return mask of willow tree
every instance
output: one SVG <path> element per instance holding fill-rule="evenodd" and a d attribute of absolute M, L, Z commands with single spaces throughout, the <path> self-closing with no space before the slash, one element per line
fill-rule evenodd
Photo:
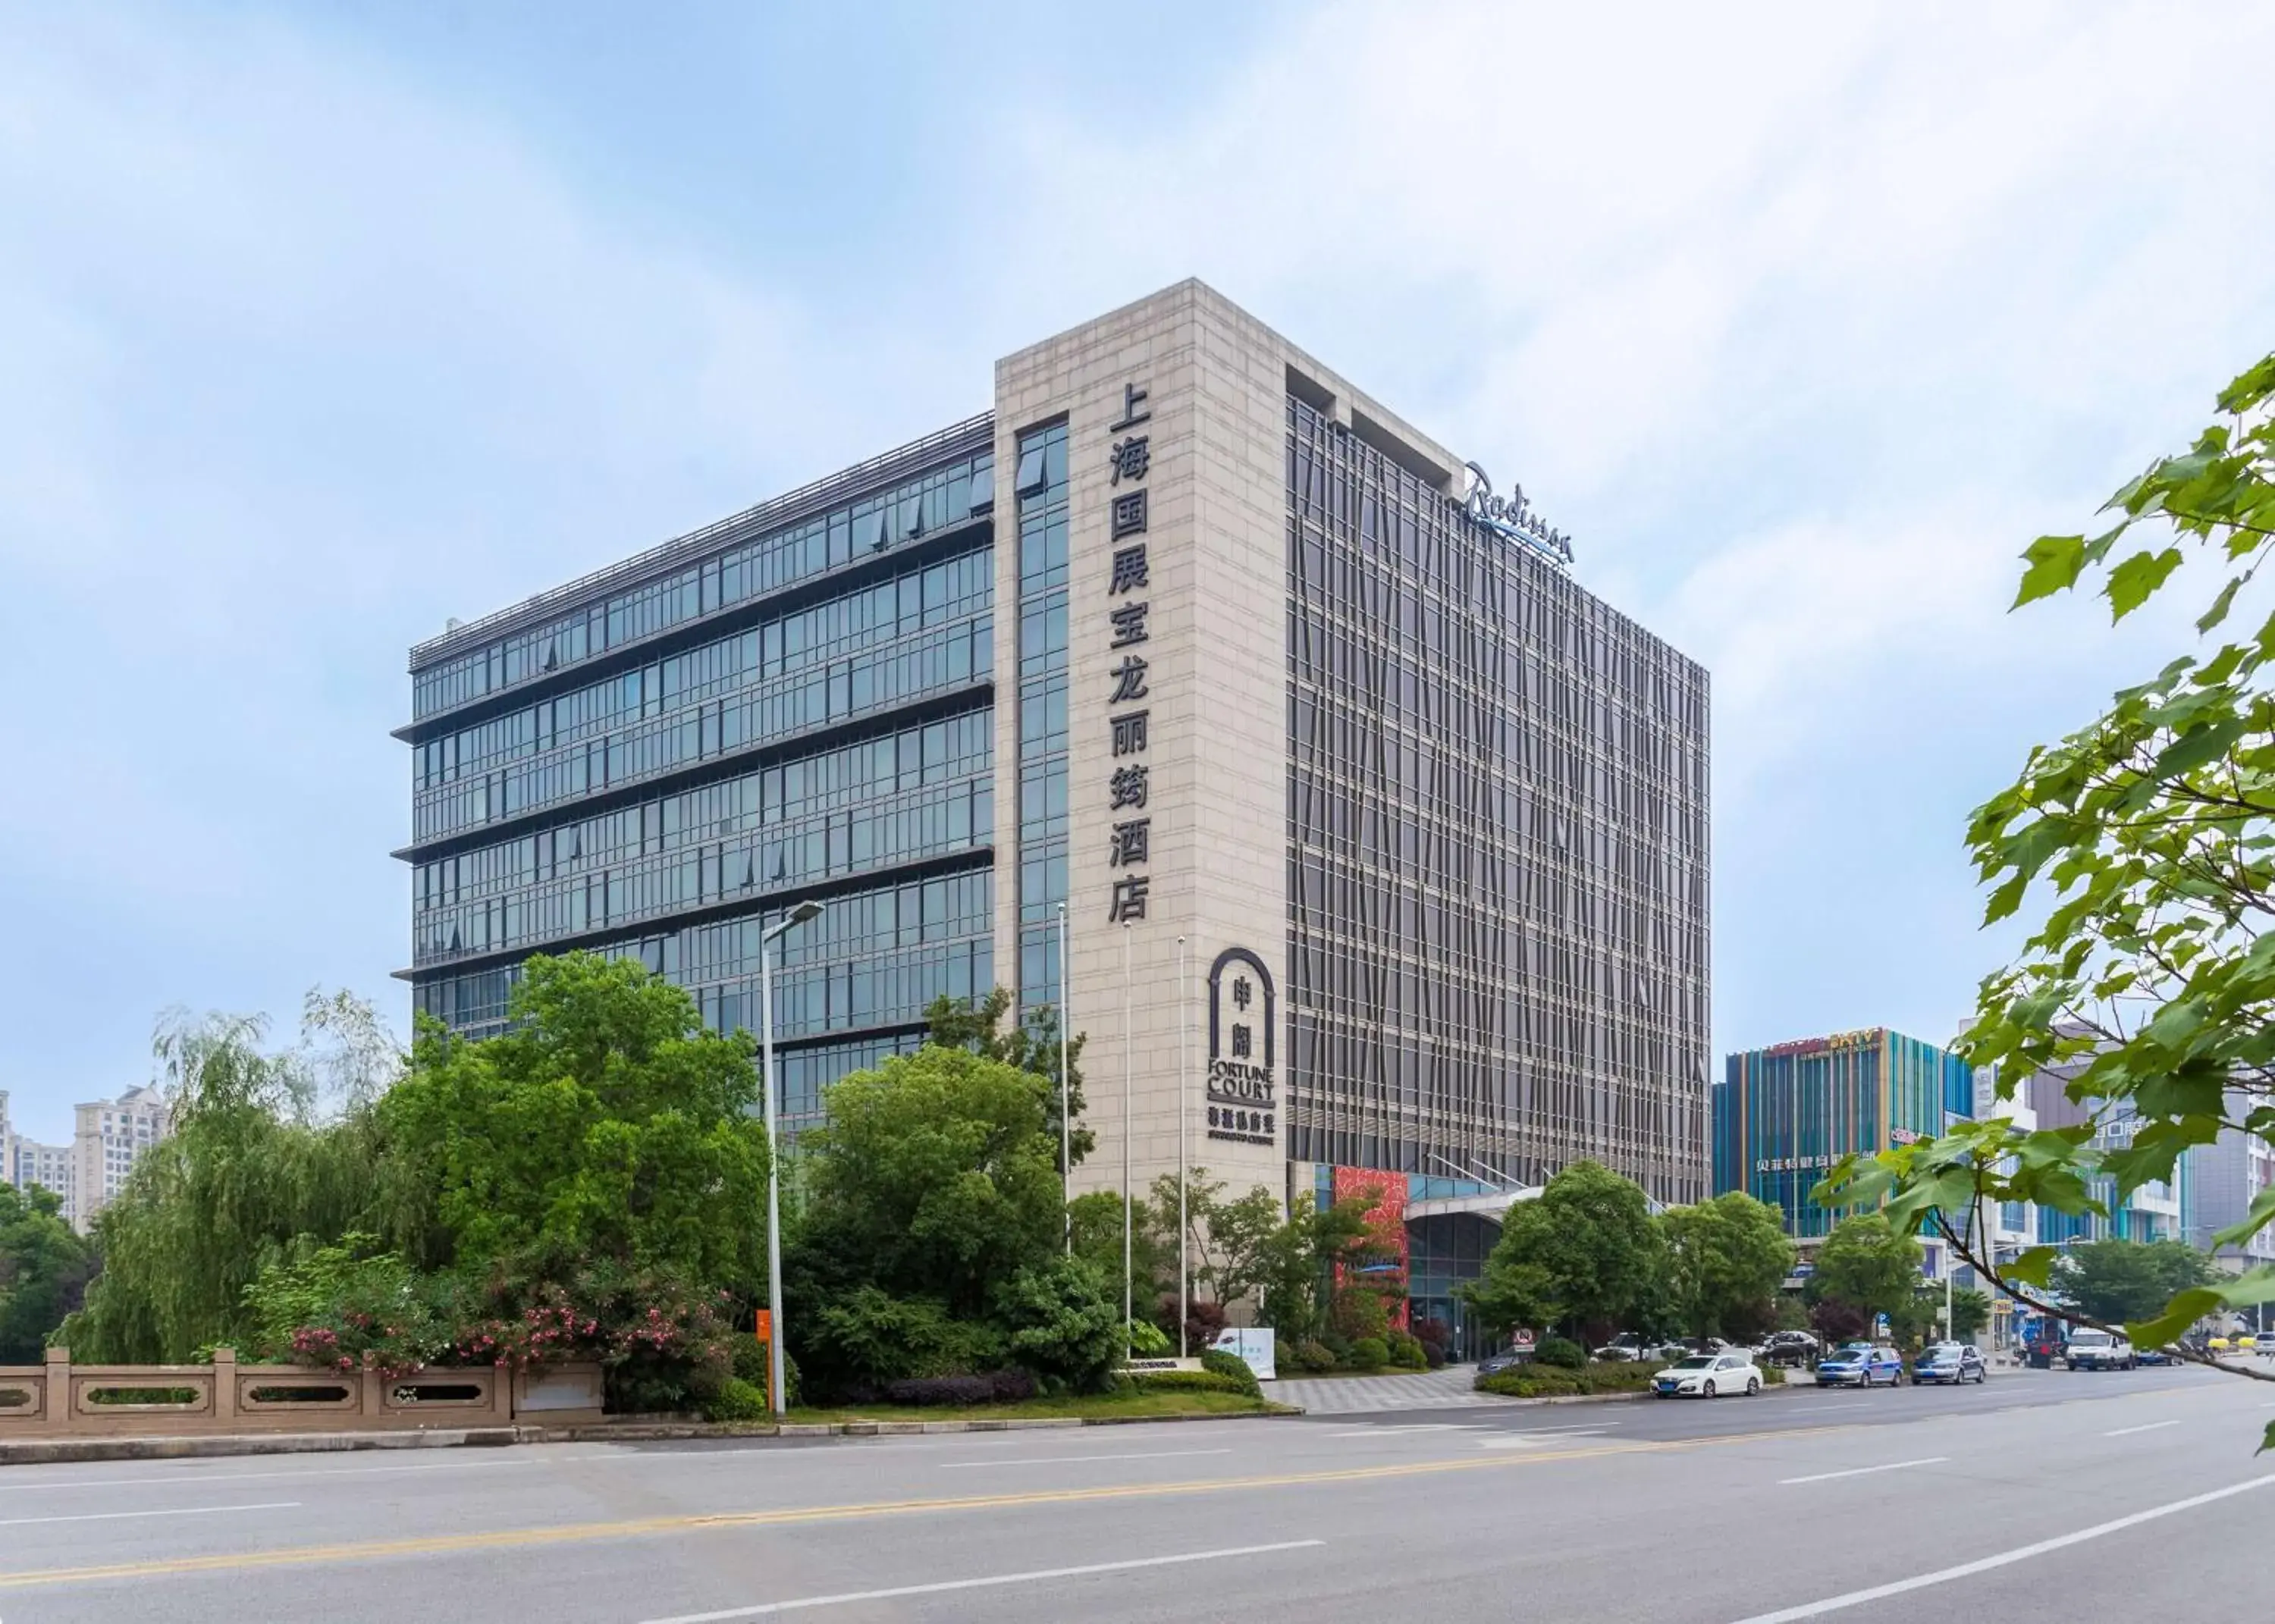
<path fill-rule="evenodd" d="M 2041 537 L 2029 547 L 2015 609 L 2096 580 L 2117 622 L 2181 581 L 2205 581 L 2194 644 L 2060 742 L 2032 749 L 2018 779 L 1974 812 L 1967 839 L 1988 896 L 1985 924 L 2015 914 L 2028 901 L 2047 910 L 2014 963 L 1985 978 L 1962 1050 L 1976 1066 L 1996 1066 L 1998 1097 L 2009 1101 L 2031 1073 L 2059 1066 L 2089 1119 L 2075 1126 L 2025 1131 L 1995 1113 L 1939 1138 L 1838 1167 L 1819 1193 L 1845 1205 L 1887 1194 L 1897 1222 L 1941 1229 L 1959 1255 L 2025 1303 L 2089 1321 L 2049 1289 L 2058 1249 L 2037 1247 L 2011 1260 L 1992 1257 L 1973 1218 L 1989 1202 L 2030 1202 L 2072 1214 L 2102 1211 L 2147 1182 L 2173 1180 L 2183 1155 L 2231 1130 L 2275 1143 L 2275 616 L 2253 585 L 2275 539 L 2275 354 L 2240 375 L 2218 398 L 2218 417 L 2185 453 L 2161 459 L 2113 495 L 2101 533 Z M 2275 1271 L 2258 1269 L 2219 1285 L 2188 1286 L 2128 1329 L 2136 1341 L 2160 1345 L 2207 1313 L 2275 1299 Z M 2275 1190 L 2265 1190 L 2218 1243 L 2239 1244 L 2275 1220 Z"/>
<path fill-rule="evenodd" d="M 298 1044 L 271 1050 L 262 1017 L 174 1011 L 161 1018 L 154 1045 L 174 1131 L 139 1158 L 120 1194 L 96 1217 L 93 1236 L 102 1264 L 79 1311 L 67 1318 L 55 1338 L 82 1361 L 170 1362 L 189 1360 L 204 1348 L 240 1340 L 253 1329 L 243 1292 L 260 1270 L 305 1236 L 327 1242 L 359 1227 L 382 1227 L 385 1193 L 369 1107 L 399 1069 L 400 1057 L 368 1008 L 347 996 L 310 994 Z"/>

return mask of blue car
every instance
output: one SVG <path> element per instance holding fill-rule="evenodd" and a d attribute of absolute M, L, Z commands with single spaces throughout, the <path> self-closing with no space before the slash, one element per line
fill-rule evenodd
<path fill-rule="evenodd" d="M 1898 1386 L 1901 1381 L 1904 1361 L 1893 1348 L 1856 1341 L 1841 1346 L 1819 1363 L 1816 1373 L 1818 1386 L 1869 1387 L 1877 1385 Z"/>

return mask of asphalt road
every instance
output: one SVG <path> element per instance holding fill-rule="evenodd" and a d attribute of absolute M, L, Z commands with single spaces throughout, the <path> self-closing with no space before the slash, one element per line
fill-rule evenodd
<path fill-rule="evenodd" d="M 2190 1371 L 1996 1378 L 1983 1389 L 1773 1393 L 1755 1400 L 1551 1407 L 774 1445 L 555 1447 L 0 1469 L 0 1621 L 420 1620 L 483 1616 L 577 1624 L 642 1624 L 810 1614 L 825 1620 L 1093 1620 L 1617 1619 L 1628 1624 L 1780 1624 L 1802 1618 L 2016 1624 L 2199 1610 L 2209 1598 L 2264 1594 L 2264 1532 L 2275 1514 L 2275 1458 L 2253 1459 L 2275 1387 Z"/>

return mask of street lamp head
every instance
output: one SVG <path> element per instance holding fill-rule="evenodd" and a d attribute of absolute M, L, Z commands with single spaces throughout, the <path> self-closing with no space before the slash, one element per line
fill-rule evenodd
<path fill-rule="evenodd" d="M 808 900 L 796 904 L 785 916 L 765 932 L 763 939 L 767 943 L 778 940 L 791 929 L 818 918 L 824 911 L 822 904 L 815 901 Z"/>

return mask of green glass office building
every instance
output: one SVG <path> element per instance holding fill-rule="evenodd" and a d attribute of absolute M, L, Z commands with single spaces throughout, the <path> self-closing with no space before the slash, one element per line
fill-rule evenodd
<path fill-rule="evenodd" d="M 1727 1055 L 1725 1077 L 1712 1091 L 1712 1168 L 1715 1193 L 1742 1190 L 1782 1211 L 1789 1235 L 1804 1241 L 1824 1237 L 1842 1215 L 1813 1203 L 1809 1195 L 1828 1168 L 1850 1152 L 1871 1153 L 1914 1140 L 1939 1137 L 1951 1120 L 1973 1114 L 1972 1068 L 1947 1049 L 1880 1027 L 1788 1042 Z"/>

